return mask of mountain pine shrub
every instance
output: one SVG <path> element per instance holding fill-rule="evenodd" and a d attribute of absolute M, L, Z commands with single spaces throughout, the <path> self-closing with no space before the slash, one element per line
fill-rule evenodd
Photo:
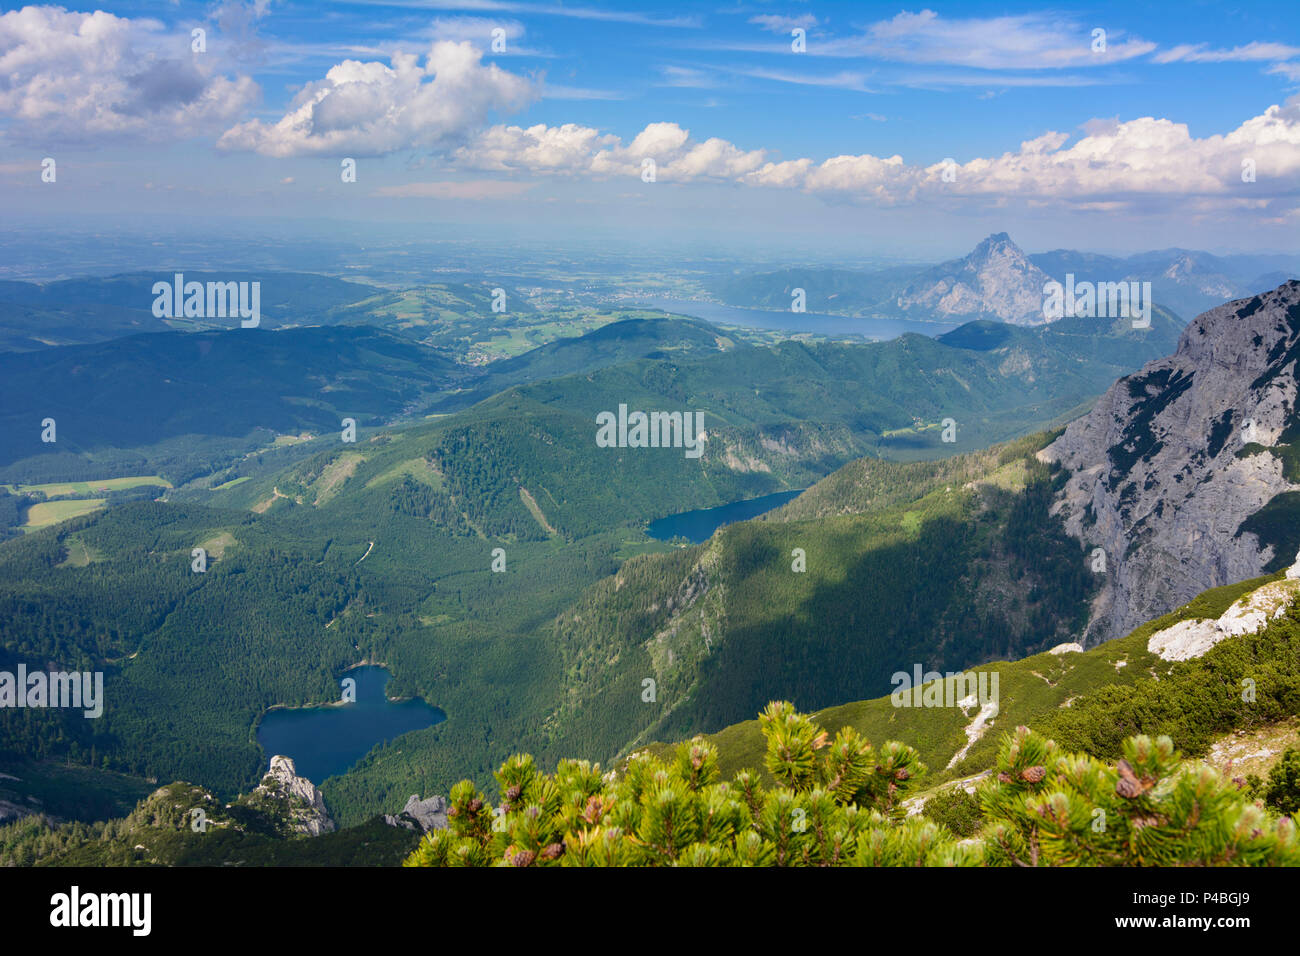
<path fill-rule="evenodd" d="M 869 866 L 1300 865 L 1300 842 L 1291 819 L 1273 817 L 1208 765 L 1181 761 L 1168 738 L 1133 737 L 1124 743 L 1124 756 L 1114 766 L 1087 756 L 1063 754 L 1054 742 L 1023 727 L 1005 737 L 994 768 L 976 793 L 984 825 L 973 838 L 962 839 L 939 822 L 908 814 L 902 803 L 923 770 L 915 749 L 893 741 L 876 748 L 849 726 L 832 736 L 787 702 L 773 702 L 759 716 L 767 746 L 765 765 L 776 785 L 765 785 L 754 772 L 742 771 L 731 781 L 720 781 L 715 747 L 700 738 L 679 745 L 670 761 L 634 754 L 622 772 L 604 773 L 587 761 L 561 760 L 553 776 L 540 772 L 529 755 L 515 755 L 495 775 L 502 798 L 496 808 L 467 780 L 451 788 L 448 829 L 430 832 L 406 862 L 408 866 Z M 979 819 L 965 806 L 963 821 Z"/>
<path fill-rule="evenodd" d="M 1290 748 L 1283 754 L 1281 759 L 1272 767 L 1264 793 L 1265 804 L 1279 812 L 1293 816 L 1300 808 L 1300 749 Z"/>

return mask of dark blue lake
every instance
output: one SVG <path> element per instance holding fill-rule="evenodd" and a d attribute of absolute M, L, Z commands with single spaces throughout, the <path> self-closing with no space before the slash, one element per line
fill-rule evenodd
<path fill-rule="evenodd" d="M 385 689 L 391 675 L 384 667 L 365 666 L 348 671 L 344 676 L 356 679 L 356 701 L 339 706 L 271 710 L 264 715 L 257 729 L 257 740 L 268 756 L 284 755 L 294 759 L 297 773 L 318 785 L 327 777 L 344 773 L 376 745 L 410 731 L 436 725 L 447 718 L 444 712 L 416 698 L 393 703 L 386 698 Z"/>
<path fill-rule="evenodd" d="M 647 532 L 650 537 L 660 540 L 670 540 L 677 537 L 683 537 L 695 543 L 706 541 L 720 526 L 754 518 L 776 508 L 798 496 L 802 491 L 796 490 L 776 493 L 712 508 L 685 512 L 669 516 L 650 522 Z"/>

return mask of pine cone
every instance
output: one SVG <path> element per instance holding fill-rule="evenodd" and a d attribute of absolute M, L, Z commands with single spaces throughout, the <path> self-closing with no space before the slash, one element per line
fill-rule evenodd
<path fill-rule="evenodd" d="M 1142 795 L 1156 785 L 1156 780 L 1150 777 L 1146 777 L 1139 779 L 1126 759 L 1118 762 L 1119 778 L 1119 783 L 1115 784 L 1115 793 L 1129 800 Z"/>
<path fill-rule="evenodd" d="M 1147 790 L 1153 785 L 1154 781 L 1148 778 L 1139 781 L 1134 773 L 1130 764 L 1125 760 L 1120 760 L 1117 768 L 1121 778 L 1116 785 L 1116 794 L 1129 799 L 1135 798 Z"/>
<path fill-rule="evenodd" d="M 505 793 L 506 800 L 512 803 L 519 798 L 522 791 L 522 787 L 516 784 L 508 788 Z"/>
<path fill-rule="evenodd" d="M 1044 766 L 1038 765 L 1027 768 L 1019 774 L 1021 780 L 1030 783 L 1038 783 L 1044 779 L 1046 772 Z"/>
<path fill-rule="evenodd" d="M 526 867 L 532 865 L 537 856 L 532 850 L 524 850 L 513 855 L 510 859 L 512 865 L 518 867 Z"/>
<path fill-rule="evenodd" d="M 552 861 L 563 855 L 565 851 L 565 844 L 558 842 L 547 845 L 539 854 L 540 858 L 545 861 Z"/>

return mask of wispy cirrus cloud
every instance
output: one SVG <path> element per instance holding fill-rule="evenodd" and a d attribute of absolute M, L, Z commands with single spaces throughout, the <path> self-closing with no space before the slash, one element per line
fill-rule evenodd
<path fill-rule="evenodd" d="M 1187 62 L 1246 62 L 1287 60 L 1300 56 L 1300 47 L 1270 42 L 1255 42 L 1226 49 L 1213 49 L 1207 44 L 1182 44 L 1156 54 L 1152 59 L 1158 63 Z"/>
<path fill-rule="evenodd" d="M 716 88 L 721 85 L 717 75 L 697 67 L 686 67 L 675 65 L 663 65 L 658 68 L 663 78 L 655 85 L 684 88 L 709 89 Z"/>
<path fill-rule="evenodd" d="M 1269 68 L 1266 72 L 1272 75 L 1280 75 L 1293 82 L 1300 82 L 1300 62 L 1292 63 L 1278 63 Z"/>
<path fill-rule="evenodd" d="M 797 28 L 807 30 L 817 26 L 819 21 L 815 15 L 808 13 L 795 16 L 764 14 L 751 17 L 749 22 L 771 32 L 787 34 Z"/>
<path fill-rule="evenodd" d="M 625 94 L 619 91 L 580 87 L 546 82 L 542 86 L 542 98 L 553 100 L 596 100 L 613 101 L 625 99 Z"/>
<path fill-rule="evenodd" d="M 1097 86 L 1132 82 L 1133 78 L 1126 74 L 1089 75 L 1074 73 L 1007 73 L 948 71 L 923 71 L 909 73 L 889 80 L 889 85 L 923 89 L 942 90 L 956 87 L 1009 88 L 1055 87 L 1064 88 Z"/>
<path fill-rule="evenodd" d="M 478 13 L 507 13 L 525 16 L 552 16 L 576 19 L 672 28 L 698 28 L 704 25 L 700 17 L 693 15 L 664 16 L 633 10 L 621 10 L 595 6 L 517 2 L 513 0 L 352 0 L 366 6 L 462 11 Z"/>
<path fill-rule="evenodd" d="M 836 35 L 828 32 L 808 40 L 806 54 L 812 56 L 859 58 L 899 64 L 960 67 L 1001 71 L 1016 70 L 1049 70 L 1076 67 L 1095 67 L 1131 60 L 1155 51 L 1156 43 L 1128 36 L 1118 28 L 1108 29 L 1105 51 L 1093 50 L 1092 25 L 1056 14 L 1039 12 L 1006 16 L 951 18 L 925 8 L 918 12 L 904 11 L 849 34 Z M 762 42 L 726 37 L 692 44 L 695 48 L 771 53 L 790 53 L 788 38 Z"/>
<path fill-rule="evenodd" d="M 740 68 L 719 68 L 724 72 L 759 79 L 795 85 L 843 89 L 858 92 L 873 93 L 878 91 L 867 86 L 867 74 L 856 71 L 840 71 L 833 74 L 822 74 L 805 72 L 797 70 L 785 70 L 760 67 Z"/>
<path fill-rule="evenodd" d="M 953 66 L 1004 71 L 1010 69 L 1053 69 L 1111 64 L 1146 55 L 1156 49 L 1155 43 L 1137 38 L 1126 38 L 1123 30 L 1108 29 L 1105 51 L 1094 51 L 1091 25 L 1045 12 L 985 18 L 946 18 L 929 9 L 918 13 L 904 12 L 873 24 L 857 36 L 824 39 L 809 47 L 809 53 L 828 56 L 861 56 L 902 63 Z"/>

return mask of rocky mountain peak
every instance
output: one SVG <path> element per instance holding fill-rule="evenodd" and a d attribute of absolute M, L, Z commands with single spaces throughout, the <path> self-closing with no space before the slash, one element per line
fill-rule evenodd
<path fill-rule="evenodd" d="M 1228 303 L 1199 315 L 1182 333 L 1176 352 L 1115 383 L 1086 416 L 1076 421 L 1040 456 L 1063 463 L 1072 473 L 1055 507 L 1072 535 L 1106 554 L 1105 579 L 1094 609 L 1088 640 L 1121 636 L 1142 622 L 1167 612 L 1207 589 L 1287 566 L 1300 541 L 1300 498 L 1300 417 L 1296 413 L 1297 361 L 1300 357 L 1300 283 L 1292 280 L 1265 294 Z"/>
<path fill-rule="evenodd" d="M 281 802 L 290 830 L 314 836 L 333 831 L 335 826 L 327 811 L 320 790 L 309 780 L 297 775 L 294 761 L 287 756 L 277 755 L 271 758 L 268 771 L 250 797 L 253 802 L 265 806 L 274 801 Z"/>
<path fill-rule="evenodd" d="M 972 260 L 988 256 L 997 252 L 1009 252 L 1024 255 L 1023 253 L 1006 232 L 998 232 L 990 235 L 979 243 L 967 258 Z"/>
<path fill-rule="evenodd" d="M 958 319 L 982 318 L 1020 325 L 1044 324 L 1044 286 L 1051 278 L 1035 265 L 1004 231 L 987 236 L 966 257 L 948 262 L 927 271 L 908 285 L 898 296 L 896 305 L 905 310 L 918 310 Z"/>

